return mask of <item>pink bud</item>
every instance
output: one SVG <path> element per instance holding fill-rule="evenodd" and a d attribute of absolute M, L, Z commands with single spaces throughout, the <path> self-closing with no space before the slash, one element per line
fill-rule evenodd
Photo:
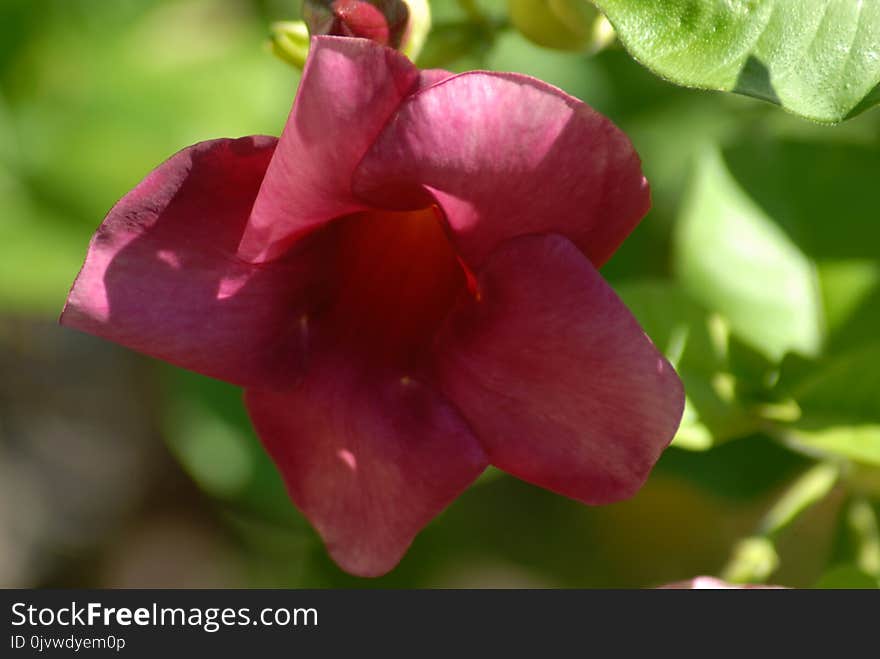
<path fill-rule="evenodd" d="M 407 5 L 401 0 L 306 0 L 303 10 L 304 18 L 312 35 L 332 35 L 365 38 L 395 48 L 399 47 L 407 27 L 409 16 Z"/>

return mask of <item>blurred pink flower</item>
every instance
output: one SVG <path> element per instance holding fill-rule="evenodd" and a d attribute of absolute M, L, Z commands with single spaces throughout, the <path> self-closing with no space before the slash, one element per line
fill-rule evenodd
<path fill-rule="evenodd" d="M 259 136 L 199 143 L 170 158 L 116 204 L 96 233 L 62 316 L 63 323 L 192 370 L 242 386 L 254 427 L 287 483 L 291 498 L 316 527 L 339 566 L 358 575 L 382 575 L 398 562 L 417 532 L 491 464 L 532 483 L 586 503 L 602 505 L 636 493 L 678 426 L 684 398 L 679 378 L 595 269 L 610 257 L 650 207 L 648 189 L 630 140 L 604 117 L 556 88 L 526 76 L 504 73 L 419 71 L 401 54 L 361 38 L 316 37 L 293 109 L 280 140 Z"/>
<path fill-rule="evenodd" d="M 715 577 L 703 576 L 699 576 L 689 580 L 671 583 L 658 588 L 661 589 L 785 589 L 781 586 L 754 584 L 731 584 Z"/>

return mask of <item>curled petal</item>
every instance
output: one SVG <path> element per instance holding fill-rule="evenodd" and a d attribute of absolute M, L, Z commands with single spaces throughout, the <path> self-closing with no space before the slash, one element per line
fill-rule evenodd
<path fill-rule="evenodd" d="M 263 268 L 242 262 L 235 256 L 240 237 L 277 140 L 266 136 L 202 142 L 183 150 L 161 165 L 114 206 L 92 239 L 84 266 L 73 286 L 60 322 L 189 369 L 239 384 L 266 380 L 268 370 L 282 365 L 295 354 L 281 347 L 288 334 L 303 278 L 304 263 L 279 263 Z"/>
<path fill-rule="evenodd" d="M 539 80 L 518 74 L 471 72 L 448 78 L 407 98 L 355 172 L 355 191 L 380 203 L 382 190 L 425 184 L 445 210 L 460 253 L 476 267 L 494 248 L 507 239 L 525 234 L 559 232 L 576 244 L 597 267 L 606 261 L 646 213 L 650 205 L 648 186 L 642 174 L 639 159 L 627 137 L 608 120 L 582 102 Z"/>
<path fill-rule="evenodd" d="M 556 235 L 517 238 L 492 253 L 478 277 L 479 299 L 466 301 L 453 315 L 439 339 L 435 364 L 444 394 L 458 407 L 487 451 L 491 464 L 532 483 L 589 504 L 604 504 L 628 497 L 636 492 L 677 429 L 683 409 L 683 389 L 677 375 L 594 267 L 569 240 Z"/>
<path fill-rule="evenodd" d="M 361 576 L 378 576 L 394 568 L 418 531 L 466 488 L 486 467 L 486 455 L 457 412 L 432 390 L 416 379 L 371 371 L 357 371 L 339 355 L 334 361 L 323 360 L 311 364 L 309 373 L 299 385 L 286 391 L 248 389 L 246 402 L 258 434 L 283 475 L 292 499 L 318 530 L 334 560 L 346 571 Z"/>
<path fill-rule="evenodd" d="M 294 105 L 268 170 L 241 243 L 240 252 L 247 261 L 266 261 L 281 255 L 303 233 L 330 220 L 366 208 L 364 202 L 353 197 L 351 189 L 352 172 L 402 99 L 418 86 L 419 72 L 402 54 L 365 39 L 321 36 L 314 38 Z"/>

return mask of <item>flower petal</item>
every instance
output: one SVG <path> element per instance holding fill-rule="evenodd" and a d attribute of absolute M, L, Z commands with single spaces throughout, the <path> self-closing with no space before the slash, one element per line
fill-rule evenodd
<path fill-rule="evenodd" d="M 303 232 L 334 218 L 367 208 L 366 204 L 352 195 L 351 178 L 353 170 L 404 97 L 417 87 L 420 72 L 402 54 L 366 39 L 320 36 L 313 39 L 295 102 L 257 199 L 240 247 L 241 256 L 252 261 L 266 261 L 281 255 Z"/>
<path fill-rule="evenodd" d="M 420 70 L 418 89 L 423 89 L 439 83 L 456 74 L 445 70 L 436 68 L 438 69 L 424 69 Z"/>
<path fill-rule="evenodd" d="M 285 391 L 247 389 L 246 402 L 258 434 L 283 475 L 293 501 L 313 523 L 335 561 L 348 572 L 362 576 L 378 576 L 394 568 L 418 531 L 477 477 L 487 465 L 485 453 L 457 412 L 431 389 L 416 379 L 356 370 L 341 354 L 333 358 L 310 362 L 310 372 L 296 388 Z"/>
<path fill-rule="evenodd" d="M 641 172 L 639 159 L 627 137 L 612 123 L 580 101 L 541 81 L 518 74 L 471 72 L 452 77 L 412 95 L 404 102 L 355 173 L 355 191 L 370 199 L 370 191 L 423 183 L 431 190 L 444 209 L 462 255 L 475 267 L 498 245 L 508 238 L 533 233 L 557 232 L 566 236 L 582 250 L 597 267 L 606 261 L 647 212 L 650 204 L 648 186 Z"/>
<path fill-rule="evenodd" d="M 86 261 L 72 288 L 60 322 L 195 371 L 243 385 L 264 380 L 269 368 L 286 365 L 286 358 L 295 359 L 295 351 L 278 351 L 296 320 L 294 304 L 309 268 L 303 259 L 260 268 L 238 260 L 235 255 L 240 236 L 277 140 L 270 137 L 251 137 L 234 140 L 215 140 L 188 147 L 163 163 L 113 207 L 91 241 Z"/>
<path fill-rule="evenodd" d="M 438 339 L 436 367 L 442 392 L 462 413 L 489 455 L 490 463 L 522 479 L 586 503 L 600 505 L 634 495 L 677 429 L 683 409 L 683 388 L 675 372 L 642 331 L 637 322 L 592 265 L 569 240 L 555 234 L 518 238 L 497 249 L 488 259 L 478 278 L 479 299 L 467 301 L 455 311 Z"/>

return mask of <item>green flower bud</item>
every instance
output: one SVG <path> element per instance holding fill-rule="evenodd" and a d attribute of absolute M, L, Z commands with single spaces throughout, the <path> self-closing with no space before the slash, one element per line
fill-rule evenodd
<path fill-rule="evenodd" d="M 405 0 L 409 10 L 409 22 L 401 43 L 400 49 L 411 61 L 415 61 L 421 52 L 431 28 L 431 14 L 428 0 Z"/>
<path fill-rule="evenodd" d="M 554 49 L 587 52 L 597 52 L 610 44 L 614 37 L 614 31 L 607 19 L 587 0 L 508 0 L 508 9 L 510 20 L 514 27 L 528 39 L 539 45 Z"/>
<path fill-rule="evenodd" d="M 270 27 L 270 43 L 272 51 L 277 57 L 299 69 L 303 68 L 309 48 L 309 33 L 306 24 L 302 21 L 283 21 L 274 23 Z"/>

